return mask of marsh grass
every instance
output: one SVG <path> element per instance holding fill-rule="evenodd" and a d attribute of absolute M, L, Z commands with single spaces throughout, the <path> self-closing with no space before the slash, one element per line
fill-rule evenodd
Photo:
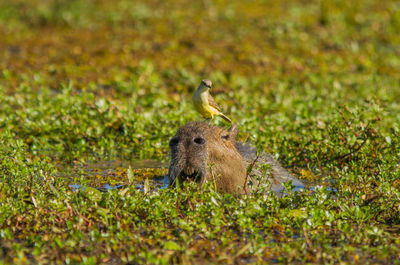
<path fill-rule="evenodd" d="M 5 264 L 60 263 L 73 264 L 126 263 L 168 264 L 173 263 L 288 263 L 399 264 L 400 254 L 399 105 L 400 89 L 400 7 L 397 1 L 352 1 L 332 0 L 310 1 L 179 1 L 57 1 L 0 1 L 0 262 Z M 92 153 L 99 158 L 112 157 L 167 160 L 168 140 L 178 127 L 191 120 L 199 119 L 190 102 L 192 91 L 203 77 L 211 79 L 215 85 L 213 93 L 221 108 L 241 126 L 239 138 L 272 153 L 301 179 L 317 184 L 314 190 L 292 191 L 281 198 L 263 192 L 241 197 L 215 193 L 211 184 L 199 191 L 192 184 L 179 190 L 165 189 L 144 193 L 133 185 L 101 192 L 95 189 L 72 190 L 68 179 L 61 177 L 64 163 L 86 163 Z M 120 174 L 130 184 L 143 175 L 128 167 Z M 84 176 L 77 179 L 80 184 L 90 186 L 89 179 Z M 216 119 L 215 124 L 226 126 Z"/>

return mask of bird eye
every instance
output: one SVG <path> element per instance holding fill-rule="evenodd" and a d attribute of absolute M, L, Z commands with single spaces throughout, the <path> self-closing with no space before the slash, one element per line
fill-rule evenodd
<path fill-rule="evenodd" d="M 179 138 L 172 138 L 170 141 L 169 145 L 172 146 L 176 146 L 179 142 Z"/>

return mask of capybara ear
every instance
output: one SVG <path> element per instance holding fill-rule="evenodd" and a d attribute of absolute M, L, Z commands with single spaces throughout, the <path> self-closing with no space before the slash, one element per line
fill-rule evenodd
<path fill-rule="evenodd" d="M 235 123 L 228 129 L 229 137 L 229 139 L 234 142 L 235 141 L 239 131 L 238 129 L 238 125 L 239 124 Z"/>

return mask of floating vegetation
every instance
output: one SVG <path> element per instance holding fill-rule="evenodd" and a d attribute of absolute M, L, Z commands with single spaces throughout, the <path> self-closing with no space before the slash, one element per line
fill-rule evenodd
<path fill-rule="evenodd" d="M 400 164 L 400 101 L 400 6 L 397 0 L 243 1 L 171 1 L 3 0 L 0 4 L 0 183 L 0 264 L 223 264 L 262 263 L 297 264 L 400 264 Z M 239 140 L 249 142 L 274 156 L 311 188 L 295 189 L 287 184 L 287 195 L 280 197 L 268 192 L 244 197 L 216 193 L 211 184 L 200 189 L 189 183 L 180 190 L 165 188 L 168 160 L 168 141 L 180 125 L 201 118 L 192 107 L 191 96 L 201 79 L 213 81 L 213 95 L 225 114 L 240 124 Z M 223 121 L 217 119 L 213 123 L 224 127 Z M 134 162 L 147 160 L 143 166 Z"/>

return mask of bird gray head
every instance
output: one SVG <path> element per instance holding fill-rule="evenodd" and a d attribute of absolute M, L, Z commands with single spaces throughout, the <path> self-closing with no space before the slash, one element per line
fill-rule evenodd
<path fill-rule="evenodd" d="M 207 87 L 210 88 L 211 88 L 212 84 L 213 83 L 209 80 L 207 79 L 203 79 L 205 80 L 202 80 L 202 84 Z"/>

